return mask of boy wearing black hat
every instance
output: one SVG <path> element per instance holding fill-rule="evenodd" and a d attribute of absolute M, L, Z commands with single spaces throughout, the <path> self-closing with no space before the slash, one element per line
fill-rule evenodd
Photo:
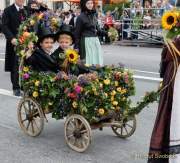
<path fill-rule="evenodd" d="M 72 46 L 75 40 L 74 41 L 74 36 L 72 31 L 73 29 L 73 27 L 69 25 L 63 24 L 60 28 L 58 32 L 56 34 L 56 39 L 59 44 L 59 47 L 51 54 L 53 55 L 51 55 L 54 60 L 56 60 L 59 65 L 62 65 L 64 61 L 64 59 L 62 55 L 65 53 L 65 50 L 70 49 L 72 49 Z M 78 66 L 78 70 L 76 70 L 76 72 L 71 71 L 70 73 L 72 73 L 76 75 L 78 75 L 82 73 L 88 73 L 89 71 L 89 70 L 79 63 Z"/>
<path fill-rule="evenodd" d="M 27 51 L 26 58 L 26 63 L 31 66 L 33 70 L 38 71 L 47 71 L 58 72 L 60 69 L 58 65 L 54 59 L 50 56 L 52 48 L 53 48 L 54 40 L 54 35 L 46 26 L 46 28 L 42 26 L 38 33 L 39 38 L 38 42 L 38 46 L 33 52 L 33 45 L 31 42 L 29 45 L 29 50 Z"/>
<path fill-rule="evenodd" d="M 60 56 L 59 55 L 65 52 L 65 50 L 69 49 L 70 47 L 72 50 L 72 45 L 74 42 L 74 36 L 72 32 L 72 26 L 64 24 L 60 27 L 60 28 L 58 32 L 57 32 L 55 37 L 57 42 L 59 43 L 59 47 L 53 52 L 51 56 L 58 62 L 60 61 L 58 60 L 62 57 Z"/>

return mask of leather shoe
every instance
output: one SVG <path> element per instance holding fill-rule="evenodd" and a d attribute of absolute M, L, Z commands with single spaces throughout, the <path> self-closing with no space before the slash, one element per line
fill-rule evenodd
<path fill-rule="evenodd" d="M 20 89 L 15 89 L 17 90 L 13 90 L 13 95 L 17 96 L 21 96 L 21 94 Z"/>

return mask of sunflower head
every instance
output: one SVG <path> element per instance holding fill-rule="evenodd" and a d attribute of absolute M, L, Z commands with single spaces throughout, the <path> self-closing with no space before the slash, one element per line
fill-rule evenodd
<path fill-rule="evenodd" d="M 162 17 L 162 27 L 167 30 L 171 30 L 177 23 L 178 19 L 177 18 L 177 13 L 172 11 L 169 11 L 165 12 L 165 13 Z"/>
<path fill-rule="evenodd" d="M 66 56 L 67 59 L 68 57 L 68 61 L 71 63 L 77 63 L 78 59 L 79 59 L 79 55 L 78 54 L 75 50 L 71 49 L 67 49 L 65 52 Z"/>

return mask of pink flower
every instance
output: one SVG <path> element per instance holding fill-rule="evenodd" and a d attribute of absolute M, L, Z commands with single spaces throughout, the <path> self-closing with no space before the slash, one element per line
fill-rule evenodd
<path fill-rule="evenodd" d="M 76 93 L 79 93 L 77 94 L 81 93 L 81 87 L 78 85 L 76 85 L 74 89 Z"/>
<path fill-rule="evenodd" d="M 24 80 L 29 79 L 30 75 L 28 73 L 24 73 L 26 74 L 23 74 L 23 79 L 26 79 Z"/>

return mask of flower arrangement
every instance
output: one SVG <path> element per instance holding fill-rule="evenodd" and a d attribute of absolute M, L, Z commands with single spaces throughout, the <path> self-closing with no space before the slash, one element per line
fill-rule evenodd
<path fill-rule="evenodd" d="M 96 71 L 92 73 L 85 74 L 77 76 L 72 75 L 68 75 L 62 71 L 57 74 L 48 72 L 49 73 L 31 71 L 31 68 L 27 67 L 24 67 L 21 76 L 23 76 L 22 83 L 23 89 L 27 95 L 36 99 L 39 103 L 44 111 L 47 110 L 52 113 L 52 117 L 58 119 L 63 118 L 69 114 L 75 113 L 83 115 L 90 123 L 98 122 L 104 117 L 108 116 L 112 112 L 117 113 L 121 113 L 124 117 L 131 116 L 138 113 L 150 103 L 157 101 L 159 96 L 159 92 L 151 92 L 146 94 L 142 99 L 136 106 L 132 106 L 131 100 L 129 97 L 135 95 L 135 88 L 133 76 L 132 72 L 128 71 L 121 67 L 107 66 L 102 67 L 95 67 Z"/>
<path fill-rule="evenodd" d="M 162 28 L 164 29 L 165 33 L 165 39 L 172 39 L 176 36 L 180 34 L 180 10 L 179 10 L 175 8 L 175 9 L 165 12 L 163 16 L 162 17 Z"/>
<path fill-rule="evenodd" d="M 111 66 L 106 66 L 99 69 L 98 73 L 92 73 L 79 76 L 74 82 L 70 82 L 71 86 L 65 91 L 66 95 L 65 97 L 72 107 L 74 113 L 78 113 L 82 115 L 91 122 L 98 121 L 103 116 L 107 116 L 110 111 L 119 112 L 123 113 L 126 109 L 131 103 L 131 100 L 127 97 L 134 95 L 135 91 L 134 82 L 132 74 L 130 71 L 126 71 L 122 68 L 115 68 Z"/>
<path fill-rule="evenodd" d="M 59 64 L 63 69 L 65 72 L 69 73 L 76 72 L 78 69 L 77 64 L 79 59 L 79 55 L 76 50 L 72 49 L 68 49 L 64 52 L 66 53 L 60 53 L 59 56 Z"/>
<path fill-rule="evenodd" d="M 97 121 L 103 116 L 108 115 L 110 110 L 124 112 L 132 102 L 128 97 L 134 95 L 135 91 L 134 82 L 132 74 L 130 71 L 126 71 L 122 68 L 115 68 L 111 66 L 106 66 L 101 68 L 97 68 L 97 72 L 76 76 L 71 75 L 67 76 L 64 72 L 59 72 L 58 74 L 50 73 L 44 73 L 32 72 L 29 67 L 24 67 L 22 73 L 23 78 L 22 82 L 23 90 L 38 101 L 41 105 L 43 109 L 50 108 L 53 113 L 53 117 L 57 119 L 62 118 L 70 113 L 75 113 L 83 115 L 87 119 L 91 122 Z"/>
<path fill-rule="evenodd" d="M 48 27 L 54 32 L 56 32 L 58 29 L 60 25 L 60 22 L 56 15 L 50 12 L 42 12 L 44 13 L 35 14 L 26 20 L 20 25 L 18 33 L 18 40 L 17 44 L 16 49 L 17 54 L 21 57 L 25 57 L 25 53 L 27 49 L 29 44 L 32 42 L 36 43 L 38 40 L 38 38 L 36 34 L 37 30 L 36 27 L 37 29 L 38 24 L 43 23 L 44 23 L 46 27 Z"/>
<path fill-rule="evenodd" d="M 108 35 L 110 39 L 110 42 L 113 42 L 118 40 L 119 34 L 118 36 L 118 32 L 114 27 L 110 27 L 108 31 Z"/>

